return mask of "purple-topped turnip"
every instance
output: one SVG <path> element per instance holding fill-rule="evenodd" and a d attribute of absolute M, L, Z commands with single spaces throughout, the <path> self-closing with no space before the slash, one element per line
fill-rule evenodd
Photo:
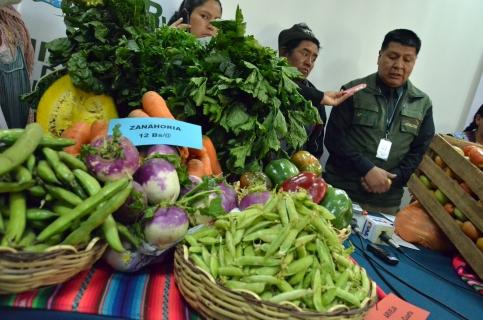
<path fill-rule="evenodd" d="M 161 145 L 154 145 L 150 146 L 146 153 L 146 158 L 149 158 L 154 157 L 157 155 L 170 155 L 168 154 L 178 155 L 178 154 L 177 150 L 173 147 L 169 145 L 163 145 L 159 144 Z"/>
<path fill-rule="evenodd" d="M 253 205 L 258 204 L 264 205 L 271 197 L 271 193 L 268 191 L 261 191 L 259 192 L 253 192 L 246 195 L 242 198 L 240 202 L 239 207 L 240 210 L 244 210 L 249 207 Z"/>
<path fill-rule="evenodd" d="M 89 170 L 100 180 L 106 182 L 111 181 L 115 181 L 125 176 L 132 176 L 139 167 L 140 163 L 140 158 L 137 148 L 132 144 L 130 140 L 122 136 L 117 125 L 113 131 L 113 135 L 100 137 L 91 142 L 90 145 L 84 146 L 82 150 L 82 155 Z"/>
<path fill-rule="evenodd" d="M 143 214 L 147 207 L 148 202 L 146 194 L 144 190 L 140 184 L 136 181 L 132 181 L 133 187 L 131 193 L 124 204 L 113 214 L 114 218 L 118 221 L 125 224 L 132 224 L 140 220 Z"/>
<path fill-rule="evenodd" d="M 145 240 L 150 244 L 160 249 L 163 249 L 182 239 L 188 230 L 189 223 L 187 214 L 183 209 L 176 207 L 169 207 L 165 208 L 159 208 L 154 214 L 153 218 L 144 225 L 144 232 Z"/>
<path fill-rule="evenodd" d="M 142 187 L 147 196 L 149 204 L 157 204 L 162 201 L 174 201 L 178 198 L 180 191 L 180 185 L 177 172 L 175 166 L 166 160 L 158 158 L 154 158 L 146 161 L 136 172 L 134 178 Z"/>

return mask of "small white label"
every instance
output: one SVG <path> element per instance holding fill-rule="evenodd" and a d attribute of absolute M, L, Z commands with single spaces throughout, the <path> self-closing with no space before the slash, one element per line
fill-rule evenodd
<path fill-rule="evenodd" d="M 386 139 L 381 139 L 377 149 L 376 157 L 383 160 L 387 160 L 388 159 L 392 144 L 392 142 Z"/>

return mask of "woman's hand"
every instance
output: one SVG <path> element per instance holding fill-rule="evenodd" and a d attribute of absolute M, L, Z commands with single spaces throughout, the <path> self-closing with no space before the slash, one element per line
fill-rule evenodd
<path fill-rule="evenodd" d="M 353 95 L 354 93 L 349 92 L 345 91 L 341 91 L 337 92 L 333 91 L 324 91 L 324 96 L 321 102 L 321 104 L 325 105 L 336 106 L 340 104 Z"/>
<path fill-rule="evenodd" d="M 190 29 L 191 25 L 186 23 L 183 23 L 183 18 L 180 18 L 174 22 L 169 26 L 172 27 L 185 30 Z"/>

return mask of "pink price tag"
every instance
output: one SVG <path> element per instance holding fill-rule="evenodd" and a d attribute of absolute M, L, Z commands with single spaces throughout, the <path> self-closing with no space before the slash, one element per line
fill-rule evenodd
<path fill-rule="evenodd" d="M 383 319 L 392 320 L 423 320 L 427 319 L 430 313 L 425 310 L 415 306 L 399 298 L 392 293 L 389 294 L 370 309 L 364 320 L 379 320 Z"/>

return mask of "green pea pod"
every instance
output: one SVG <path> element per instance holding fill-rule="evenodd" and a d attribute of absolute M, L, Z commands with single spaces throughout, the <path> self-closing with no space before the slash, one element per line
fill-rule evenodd
<path fill-rule="evenodd" d="M 110 246 L 113 249 L 118 252 L 123 252 L 127 250 L 124 248 L 120 239 L 118 230 L 116 225 L 116 221 L 114 219 L 111 214 L 109 214 L 103 223 L 102 228 L 104 236 L 107 242 Z"/>
<path fill-rule="evenodd" d="M 89 215 L 88 219 L 82 222 L 79 227 L 67 236 L 63 242 L 65 244 L 76 245 L 86 243 L 90 240 L 90 235 L 92 231 L 102 225 L 108 217 L 110 215 L 122 206 L 128 197 L 132 189 L 132 183 L 128 186 L 99 205 L 94 212 Z M 57 219 L 58 220 L 68 216 L 64 215 Z"/>
<path fill-rule="evenodd" d="M 64 163 L 72 170 L 79 169 L 84 171 L 88 171 L 88 169 L 84 162 L 78 158 L 64 151 L 59 151 L 58 153 L 60 160 Z"/>
<path fill-rule="evenodd" d="M 284 292 L 279 294 L 272 297 L 269 301 L 275 303 L 280 303 L 286 301 L 290 301 L 302 298 L 313 293 L 311 289 L 297 289 L 289 292 Z"/>
<path fill-rule="evenodd" d="M 37 165 L 36 171 L 38 176 L 45 182 L 47 183 L 54 184 L 60 184 L 60 182 L 57 178 L 54 172 L 47 161 L 45 160 L 40 160 Z"/>
<path fill-rule="evenodd" d="M 32 173 L 34 168 L 35 168 L 36 160 L 37 160 L 34 154 L 31 154 L 28 158 L 25 164 L 27 169 L 28 169 L 30 173 Z"/>
<path fill-rule="evenodd" d="M 141 244 L 141 240 L 138 237 L 134 236 L 126 226 L 120 223 L 117 223 L 117 228 L 119 232 L 120 235 L 133 244 L 135 248 L 139 248 Z"/>
<path fill-rule="evenodd" d="M 231 289 L 237 290 L 246 290 L 259 294 L 263 292 L 265 288 L 265 284 L 263 283 L 247 283 L 239 281 L 231 280 L 225 282 L 225 286 Z"/>
<path fill-rule="evenodd" d="M 47 220 L 58 216 L 57 214 L 51 211 L 45 209 L 35 208 L 28 208 L 26 212 L 26 219 L 30 221 L 33 220 Z"/>
<path fill-rule="evenodd" d="M 3 219 L 3 215 L 1 211 L 0 212 L 0 233 L 3 234 L 5 230 L 4 220 Z M 0 209 L 4 209 L 2 208 L 0 208 Z"/>
<path fill-rule="evenodd" d="M 85 171 L 78 169 L 74 169 L 73 171 L 74 175 L 79 183 L 82 187 L 87 192 L 89 196 L 92 196 L 96 194 L 101 188 L 101 186 L 97 179 Z"/>
<path fill-rule="evenodd" d="M 30 245 L 23 248 L 23 251 L 27 252 L 38 253 L 44 252 L 48 247 L 49 249 L 49 245 L 44 243 L 39 243 L 41 244 Z"/>
<path fill-rule="evenodd" d="M 50 194 L 56 199 L 63 201 L 71 205 L 76 206 L 82 203 L 83 202 L 82 198 L 81 198 L 72 192 L 61 187 L 46 184 L 45 187 L 49 193 Z"/>
<path fill-rule="evenodd" d="M 57 202 L 53 203 L 51 207 L 52 211 L 59 215 L 63 215 L 67 214 L 72 211 L 73 207 L 69 204 L 66 203 L 62 201 Z"/>
<path fill-rule="evenodd" d="M 111 197 L 122 190 L 131 190 L 132 186 L 128 178 L 122 178 L 114 182 L 110 183 L 105 186 L 96 194 L 88 198 L 83 201 L 68 213 L 59 217 L 40 233 L 37 237 L 39 241 L 44 241 L 54 234 L 59 233 L 67 229 L 70 223 L 76 219 L 81 218 L 88 213 L 102 202 Z"/>
<path fill-rule="evenodd" d="M 19 243 L 19 246 L 22 247 L 32 245 L 35 239 L 36 235 L 32 230 L 26 230 L 26 231 L 23 236 Z"/>
<path fill-rule="evenodd" d="M 303 271 L 309 267 L 313 262 L 313 256 L 310 255 L 303 258 L 297 260 L 293 262 L 287 266 L 286 275 L 292 275 Z"/>
<path fill-rule="evenodd" d="M 21 164 L 25 162 L 28 158 L 35 150 L 39 144 L 41 140 L 43 135 L 43 131 L 41 127 L 38 123 L 29 123 L 26 127 L 23 133 L 17 139 L 14 144 L 0 154 L 0 176 L 12 170 Z"/>
<path fill-rule="evenodd" d="M 10 217 L 8 222 L 6 228 L 5 234 L 2 240 L 2 244 L 7 246 L 13 244 L 18 243 L 21 239 L 26 226 L 26 213 L 27 207 L 25 195 L 21 192 L 14 192 L 9 194 L 9 205 Z"/>
<path fill-rule="evenodd" d="M 44 147 L 42 151 L 48 162 L 50 166 L 54 171 L 59 180 L 63 183 L 68 186 L 75 180 L 75 177 L 71 170 L 64 163 L 60 161 L 60 157 L 56 151 L 50 148 Z"/>
<path fill-rule="evenodd" d="M 36 182 L 33 180 L 28 180 L 30 181 L 20 182 L 0 182 L 0 193 L 4 193 L 17 192 L 25 190 L 30 188 L 35 185 Z"/>
<path fill-rule="evenodd" d="M 55 137 L 48 134 L 44 134 L 41 138 L 39 145 L 52 148 L 59 149 L 70 146 L 75 144 L 75 141 L 71 139 Z M 0 130 L 0 142 L 10 145 L 14 144 L 19 138 L 19 137 L 23 135 L 25 131 L 24 129 L 7 129 L 3 130 Z"/>
<path fill-rule="evenodd" d="M 45 196 L 46 192 L 45 188 L 44 188 L 40 185 L 34 185 L 28 189 L 29 194 L 33 196 L 33 197 L 40 198 L 44 196 Z"/>

